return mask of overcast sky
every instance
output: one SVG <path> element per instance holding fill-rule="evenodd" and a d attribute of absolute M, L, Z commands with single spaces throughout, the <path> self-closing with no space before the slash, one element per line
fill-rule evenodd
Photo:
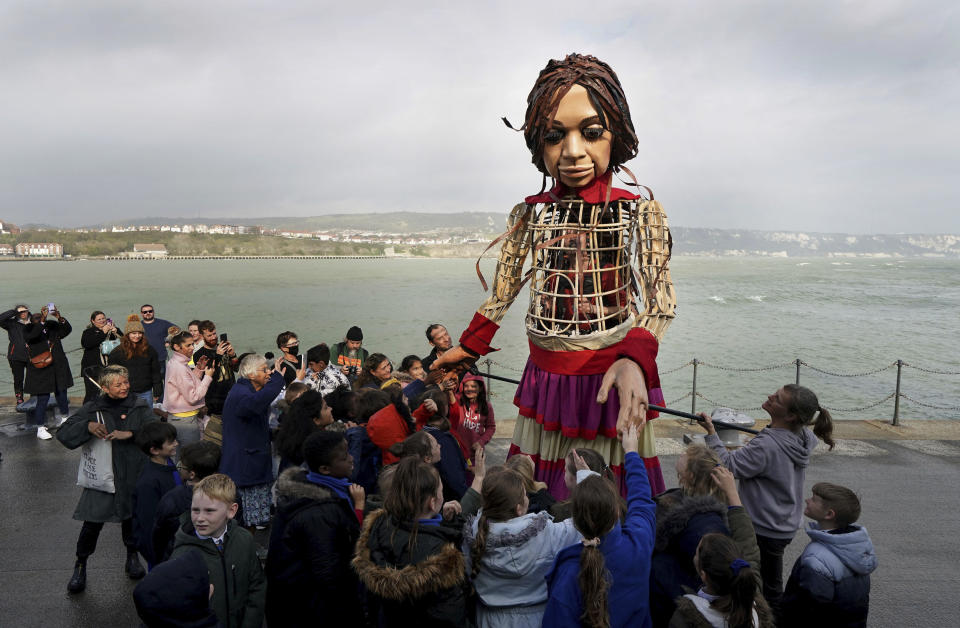
<path fill-rule="evenodd" d="M 461 2 L 175 1 L 5 0 L 0 9 L 0 220 L 73 226 L 120 218 L 294 215 L 379 211 L 506 211 L 524 196 L 538 191 L 541 181 L 520 135 L 503 126 L 501 115 L 522 124 L 526 96 L 544 62 L 575 51 L 593 54 L 612 64 L 624 85 L 641 142 L 640 155 L 628 165 L 656 194 L 676 226 L 820 231 L 960 233 L 960 20 L 956 1 L 820 0 L 782 2 Z"/>

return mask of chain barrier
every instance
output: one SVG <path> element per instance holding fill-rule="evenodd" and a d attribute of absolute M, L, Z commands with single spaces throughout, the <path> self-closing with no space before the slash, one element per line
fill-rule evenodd
<path fill-rule="evenodd" d="M 820 373 L 832 376 L 849 378 L 854 377 L 860 377 L 872 375 L 888 370 L 897 365 L 897 361 L 883 367 L 872 371 L 859 373 L 841 373 L 831 372 L 811 365 L 801 360 L 800 359 L 800 364 Z"/>
<path fill-rule="evenodd" d="M 660 371 L 660 375 L 662 376 L 677 372 L 685 368 L 694 364 L 693 360 L 688 362 L 673 369 L 668 370 L 664 371 Z"/>
<path fill-rule="evenodd" d="M 884 398 L 874 403 L 860 407 L 852 408 L 836 408 L 825 406 L 823 408 L 832 412 L 838 412 L 842 413 L 849 412 L 856 412 L 876 407 L 892 399 L 896 396 L 896 393 L 891 393 Z"/>
<path fill-rule="evenodd" d="M 524 369 L 509 366 L 488 358 L 485 358 L 485 362 L 490 364 L 507 370 L 513 372 L 518 373 L 522 373 Z"/>
<path fill-rule="evenodd" d="M 901 393 L 901 397 L 908 400 L 913 403 L 928 408 L 940 410 L 960 410 L 960 406 L 940 406 L 920 401 L 912 398 L 905 394 Z"/>
<path fill-rule="evenodd" d="M 947 375 L 960 375 L 960 372 L 945 371 L 925 368 L 919 367 L 902 361 L 902 366 L 912 368 L 919 371 L 930 374 Z"/>
<path fill-rule="evenodd" d="M 790 362 L 755 368 L 738 368 L 721 366 L 702 361 L 697 361 L 698 365 L 714 368 L 721 370 L 739 372 L 756 372 L 774 370 L 787 367 L 796 367 L 796 362 Z"/>
<path fill-rule="evenodd" d="M 688 392 L 688 393 L 676 399 L 675 399 L 665 403 L 667 407 L 672 406 L 679 402 L 692 396 L 693 394 L 692 392 Z"/>
<path fill-rule="evenodd" d="M 712 404 L 716 407 L 726 407 L 735 410 L 744 412 L 749 411 L 758 411 L 762 410 L 762 407 L 739 408 L 730 406 L 710 399 L 698 391 L 696 394 L 697 397 L 706 401 Z"/>

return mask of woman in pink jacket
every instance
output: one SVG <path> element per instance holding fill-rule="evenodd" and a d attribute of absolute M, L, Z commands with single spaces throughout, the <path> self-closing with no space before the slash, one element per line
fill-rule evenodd
<path fill-rule="evenodd" d="M 189 363 L 193 357 L 194 340 L 189 331 L 174 335 L 170 342 L 173 350 L 166 364 L 166 370 L 164 394 L 164 406 L 169 415 L 168 421 L 177 428 L 178 440 L 183 445 L 199 441 L 202 429 L 200 423 L 200 409 L 205 405 L 204 398 L 212 380 L 213 367 L 208 365 L 206 356 L 197 359 L 195 371 L 190 368 Z"/>

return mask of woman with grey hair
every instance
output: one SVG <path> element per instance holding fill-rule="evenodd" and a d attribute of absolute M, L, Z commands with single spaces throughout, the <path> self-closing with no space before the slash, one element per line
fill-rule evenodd
<path fill-rule="evenodd" d="M 133 532 L 133 495 L 140 472 L 147 459 L 136 443 L 136 436 L 145 424 L 158 419 L 147 402 L 130 393 L 129 375 L 126 368 L 115 364 L 102 369 L 99 380 L 101 394 L 93 400 L 83 405 L 79 411 L 68 419 L 56 434 L 56 438 L 69 449 L 76 449 L 94 438 L 110 441 L 111 445 L 115 492 L 111 493 L 88 488 L 84 488 L 72 518 L 83 522 L 77 543 L 75 570 L 67 588 L 70 593 L 80 593 L 86 586 L 86 561 L 94 551 L 104 522 L 120 522 L 123 542 L 127 549 L 126 572 L 131 579 L 140 579 L 146 574 L 139 559 Z"/>
<path fill-rule="evenodd" d="M 284 380 L 280 369 L 283 358 L 278 358 L 271 368 L 264 357 L 256 354 L 250 354 L 243 358 L 239 367 L 239 378 L 226 397 L 223 412 L 223 439 L 220 471 L 233 479 L 238 489 L 238 497 L 241 507 L 240 516 L 242 524 L 248 528 L 266 525 L 270 521 L 271 486 L 274 481 L 272 463 L 269 422 L 270 405 L 284 387 Z"/>

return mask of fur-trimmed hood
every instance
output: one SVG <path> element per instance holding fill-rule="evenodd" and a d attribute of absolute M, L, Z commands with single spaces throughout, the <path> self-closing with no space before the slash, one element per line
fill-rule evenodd
<path fill-rule="evenodd" d="M 366 517 L 351 564 L 368 590 L 382 598 L 395 601 L 406 601 L 461 586 L 465 583 L 465 560 L 457 545 L 460 534 L 446 526 L 418 526 L 412 548 L 408 551 L 412 528 L 396 521 L 384 510 L 377 510 Z"/>
<path fill-rule="evenodd" d="M 687 594 L 676 599 L 676 611 L 670 622 L 670 628 L 713 628 L 726 625 L 720 613 L 710 608 L 708 601 L 693 594 Z M 770 628 L 774 626 L 772 614 L 769 608 L 759 595 L 755 602 L 754 609 L 758 621 L 755 625 L 759 628 Z"/>
<path fill-rule="evenodd" d="M 669 550 L 678 550 L 693 556 L 700 538 L 705 534 L 712 532 L 721 532 L 730 536 L 727 520 L 727 506 L 712 496 L 684 496 L 677 488 L 663 494 L 657 498 L 657 520 L 654 552 L 661 552 Z"/>
<path fill-rule="evenodd" d="M 306 478 L 307 473 L 303 468 L 293 467 L 282 472 L 276 482 L 276 489 L 278 506 L 285 502 L 290 502 L 303 499 L 321 501 L 337 498 L 327 487 L 309 482 Z"/>

